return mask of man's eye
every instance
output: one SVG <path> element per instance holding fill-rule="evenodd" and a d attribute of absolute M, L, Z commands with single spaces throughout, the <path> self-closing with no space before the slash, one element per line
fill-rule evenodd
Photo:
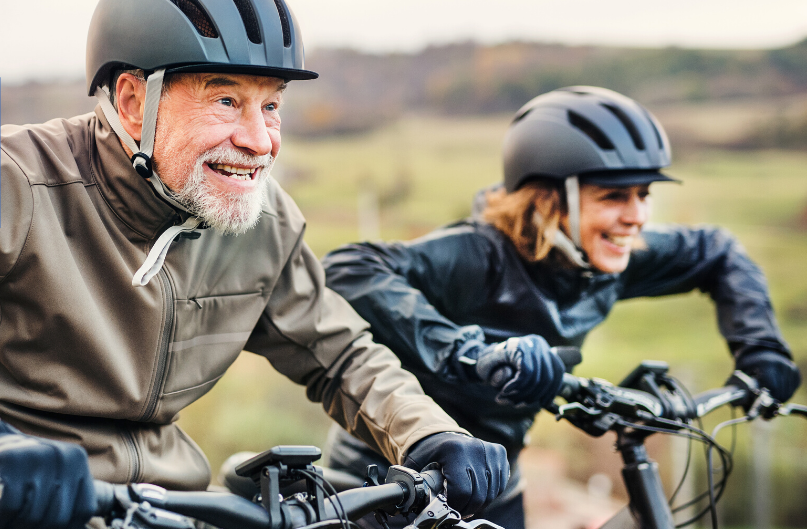
<path fill-rule="evenodd" d="M 234 103 L 232 98 L 223 98 L 219 99 L 219 103 L 220 103 L 226 106 L 233 106 Z"/>
<path fill-rule="evenodd" d="M 277 109 L 277 105 L 275 103 L 272 103 L 268 104 L 263 108 L 267 111 L 274 111 Z"/>

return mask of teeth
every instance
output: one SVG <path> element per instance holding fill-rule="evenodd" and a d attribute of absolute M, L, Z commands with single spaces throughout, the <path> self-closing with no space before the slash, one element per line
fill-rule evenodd
<path fill-rule="evenodd" d="M 241 168 L 223 164 L 212 164 L 208 164 L 212 169 L 229 173 L 228 177 L 244 181 L 250 180 L 254 169 L 248 168 Z"/>
<path fill-rule="evenodd" d="M 628 246 L 631 242 L 632 236 L 607 235 L 606 238 L 608 240 L 612 243 L 618 246 L 623 247 Z"/>

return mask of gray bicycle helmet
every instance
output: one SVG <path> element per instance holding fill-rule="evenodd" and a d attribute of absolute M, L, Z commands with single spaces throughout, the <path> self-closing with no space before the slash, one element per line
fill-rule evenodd
<path fill-rule="evenodd" d="M 89 95 L 93 95 L 97 87 L 108 83 L 111 71 L 122 68 L 137 68 L 149 71 L 165 69 L 169 72 L 181 71 L 247 73 L 272 76 L 290 80 L 313 79 L 318 74 L 304 69 L 304 51 L 298 23 L 284 0 L 100 0 L 92 18 L 87 39 L 86 78 Z"/>
<path fill-rule="evenodd" d="M 652 114 L 632 99 L 608 89 L 586 86 L 573 86 L 555 90 L 532 99 L 516 113 L 503 141 L 504 184 L 507 192 L 513 192 L 530 180 L 545 179 L 561 181 L 565 184 L 571 241 L 559 234 L 560 239 L 555 243 L 580 267 L 589 267 L 580 248 L 579 217 L 579 182 L 614 187 L 624 187 L 660 181 L 678 181 L 659 171 L 671 163 L 670 145 L 663 128 Z"/>
<path fill-rule="evenodd" d="M 162 267 L 166 253 L 173 240 L 182 233 L 197 230 L 204 223 L 174 197 L 152 166 L 157 117 L 165 72 L 208 72 L 237 73 L 269 76 L 289 80 L 314 79 L 318 74 L 304 69 L 304 51 L 297 21 L 284 0 L 100 0 L 93 15 L 89 30 L 87 44 L 86 77 L 88 92 L 98 98 L 102 110 L 112 129 L 133 154 L 131 160 L 134 169 L 150 183 L 158 197 L 178 211 L 183 220 L 181 225 L 171 227 L 160 236 L 132 280 L 133 286 L 145 286 Z M 109 90 L 115 90 L 114 86 L 107 87 L 113 71 L 122 69 L 143 69 L 147 77 L 141 138 L 139 144 L 126 132 L 110 99 Z"/>

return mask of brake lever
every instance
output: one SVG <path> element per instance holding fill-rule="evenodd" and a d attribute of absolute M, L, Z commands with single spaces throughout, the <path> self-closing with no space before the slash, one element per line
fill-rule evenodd
<path fill-rule="evenodd" d="M 406 526 L 405 529 L 436 529 L 439 527 L 448 528 L 469 529 L 505 529 L 500 526 L 484 519 L 480 519 L 467 522 L 463 521 L 459 513 L 455 510 L 448 506 L 446 497 L 439 493 L 415 519 L 412 523 Z"/>
<path fill-rule="evenodd" d="M 463 529 L 504 529 L 504 528 L 487 520 L 481 519 L 466 522 L 462 521 L 457 523 L 454 527 L 457 527 Z"/>
<path fill-rule="evenodd" d="M 190 522 L 186 517 L 161 509 L 153 507 L 147 502 L 134 503 L 129 507 L 123 520 L 114 520 L 111 525 L 111 529 L 195 529 L 195 525 Z"/>
<path fill-rule="evenodd" d="M 577 401 L 563 405 L 557 406 L 556 421 L 564 418 L 569 419 L 580 417 L 581 413 L 592 417 L 596 417 L 601 415 L 602 411 L 597 409 L 587 407 Z"/>
<path fill-rule="evenodd" d="M 771 397 L 767 389 L 762 388 L 754 400 L 747 413 L 748 418 L 752 420 L 758 417 L 769 420 L 781 414 L 782 404 Z"/>
<path fill-rule="evenodd" d="M 444 525 L 447 527 L 454 526 L 462 521 L 459 512 L 448 506 L 446 496 L 439 494 L 422 510 L 410 525 L 404 529 L 434 529 Z"/>
<path fill-rule="evenodd" d="M 786 416 L 793 415 L 799 415 L 807 418 L 807 406 L 796 404 L 791 404 L 782 405 L 778 410 L 778 415 Z"/>

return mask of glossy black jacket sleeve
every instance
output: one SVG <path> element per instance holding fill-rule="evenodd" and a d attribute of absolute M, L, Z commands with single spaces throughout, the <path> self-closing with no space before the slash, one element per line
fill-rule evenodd
<path fill-rule="evenodd" d="M 462 326 L 445 317 L 446 307 L 452 304 L 483 304 L 492 268 L 496 266 L 495 250 L 485 239 L 464 229 L 442 230 L 439 237 L 426 237 L 405 243 L 364 243 L 347 245 L 327 255 L 323 260 L 328 286 L 346 298 L 360 315 L 370 323 L 375 340 L 388 346 L 398 355 L 404 365 L 414 372 L 428 372 L 453 378 L 454 374 L 448 363 L 455 346 L 468 338 L 485 339 L 481 329 L 475 326 Z"/>
<path fill-rule="evenodd" d="M 719 328 L 735 358 L 757 350 L 773 350 L 790 357 L 789 349 L 782 336 L 774 315 L 764 275 L 758 266 L 752 262 L 739 242 L 725 230 L 711 227 L 664 226 L 644 229 L 643 234 L 648 248 L 634 251 L 627 270 L 621 275 L 621 299 L 645 296 L 658 296 L 686 292 L 697 289 L 709 294 L 716 304 Z"/>

